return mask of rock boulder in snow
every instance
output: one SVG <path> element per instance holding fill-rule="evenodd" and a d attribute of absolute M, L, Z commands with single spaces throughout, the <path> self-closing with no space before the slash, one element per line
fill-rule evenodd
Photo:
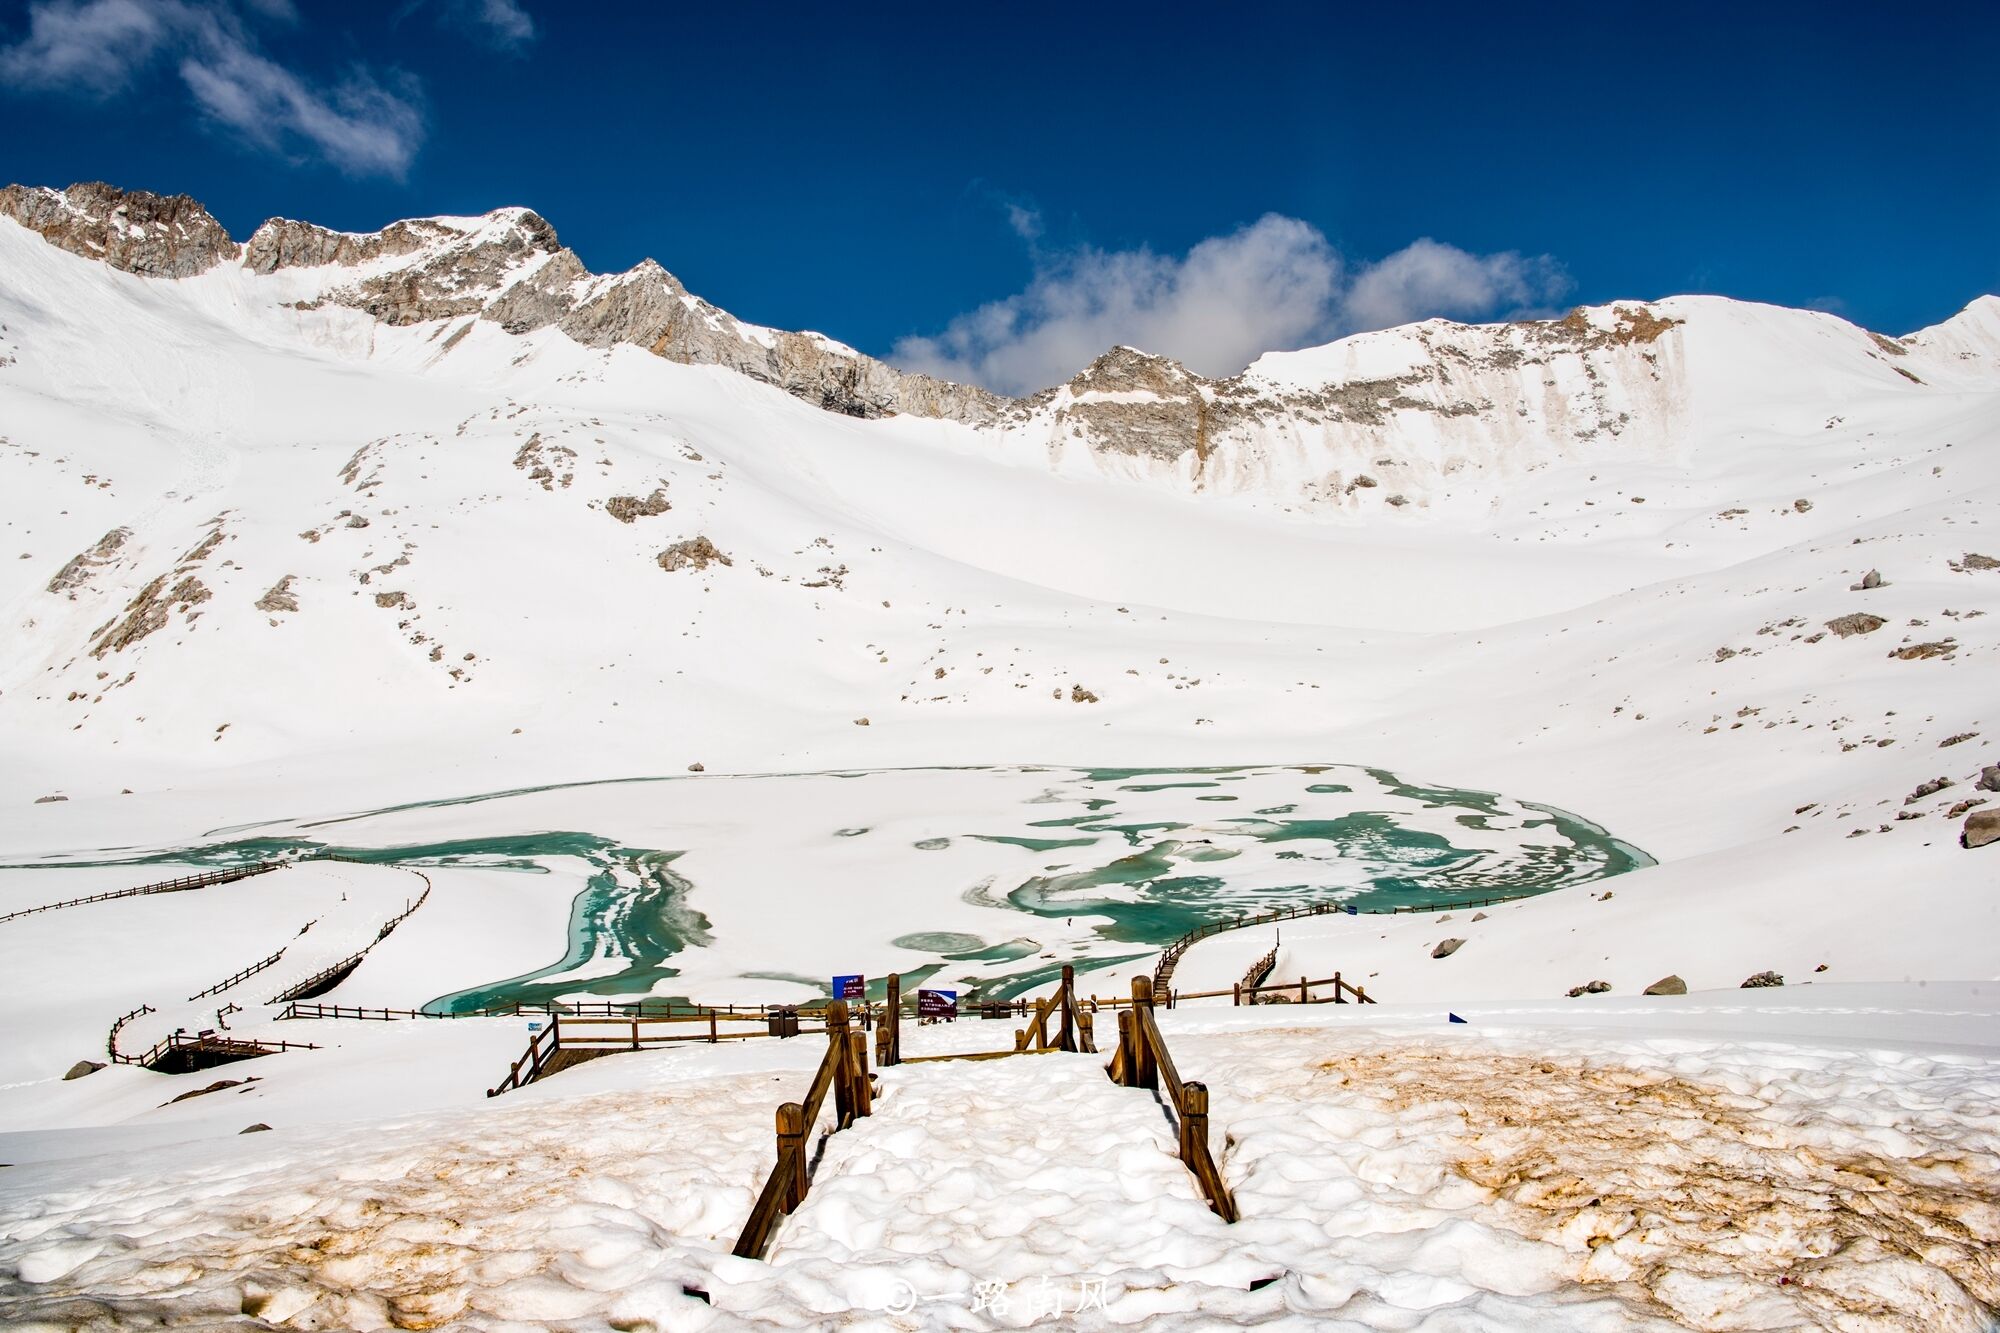
<path fill-rule="evenodd" d="M 1455 938 L 1450 938 L 1441 942 L 1432 950 L 1431 957 L 1438 959 L 1450 956 L 1466 943 L 1465 939 Z"/>
<path fill-rule="evenodd" d="M 1882 617 L 1866 613 L 1851 613 L 1826 622 L 1826 628 L 1841 637 L 1870 633 L 1881 628 L 1887 622 Z"/>
<path fill-rule="evenodd" d="M 1781 987 L 1785 984 L 1783 976 L 1773 971 L 1768 970 L 1754 974 L 1743 981 L 1739 987 L 1743 989 Z"/>
<path fill-rule="evenodd" d="M 1687 986 L 1684 980 L 1677 975 L 1671 974 L 1647 987 L 1643 993 L 1649 996 L 1683 995 L 1687 994 Z"/>
<path fill-rule="evenodd" d="M 1968 814 L 1961 835 L 1961 845 L 1968 849 L 1976 848 L 2000 841 L 2000 809 L 1979 809 Z"/>

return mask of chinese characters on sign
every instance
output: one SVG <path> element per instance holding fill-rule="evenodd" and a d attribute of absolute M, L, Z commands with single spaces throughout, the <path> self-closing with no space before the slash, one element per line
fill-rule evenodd
<path fill-rule="evenodd" d="M 860 1000 L 865 998 L 865 978 L 860 975 L 843 975 L 832 977 L 832 998 L 844 1000 Z"/>
<path fill-rule="evenodd" d="M 918 993 L 918 1012 L 920 1018 L 928 1020 L 951 1020 L 957 1017 L 957 991 L 920 989 Z"/>
<path fill-rule="evenodd" d="M 1031 1323 L 1046 1318 L 1060 1318 L 1093 1310 L 1107 1313 L 1106 1278 L 1077 1275 L 1061 1286 L 1045 1274 L 1033 1282 L 1008 1283 L 995 1280 L 976 1281 L 970 1292 L 951 1292 L 920 1295 L 912 1284 L 900 1277 L 892 1283 L 892 1294 L 884 1309 L 889 1314 L 908 1314 L 920 1304 L 935 1303 L 967 1304 L 970 1313 L 1001 1317 L 1024 1317 Z"/>

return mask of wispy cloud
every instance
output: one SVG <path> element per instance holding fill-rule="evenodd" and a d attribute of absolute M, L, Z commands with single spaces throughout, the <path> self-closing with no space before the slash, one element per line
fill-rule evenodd
<path fill-rule="evenodd" d="M 135 73 L 161 51 L 175 31 L 190 15 L 181 6 L 148 4 L 141 0 L 90 0 L 86 3 L 46 3 L 30 6 L 28 32 L 19 41 L 0 50 L 0 78 L 17 90 L 62 92 L 106 98 L 126 89 Z"/>
<path fill-rule="evenodd" d="M 1560 297 L 1569 284 L 1559 265 L 1549 258 L 1508 253 L 1477 255 L 1426 238 L 1374 263 L 1350 264 L 1314 226 L 1297 219 L 1271 213 L 1235 232 L 1201 241 L 1180 258 L 1147 250 L 1107 251 L 1086 246 L 1053 254 L 1034 247 L 1036 271 L 1026 290 L 953 319 L 940 334 L 898 341 L 890 359 L 905 367 L 1020 395 L 1063 381 L 1111 345 L 1125 344 L 1175 357 L 1203 374 L 1232 374 L 1266 351 L 1296 348 L 1351 333 L 1431 316 L 1480 317 L 1532 308 Z M 1040 235 L 1040 219 L 1030 208 L 1009 203 L 1009 226 L 1033 247 Z"/>
<path fill-rule="evenodd" d="M 394 26 L 415 14 L 428 10 L 436 23 L 470 35 L 482 43 L 502 52 L 519 53 L 539 36 L 538 27 L 520 0 L 404 0 L 391 19 Z"/>
<path fill-rule="evenodd" d="M 489 40 L 500 46 L 512 48 L 524 45 L 536 38 L 537 30 L 532 19 L 518 0 L 473 0 L 458 7 L 467 11 L 468 19 L 483 29 Z"/>
<path fill-rule="evenodd" d="M 27 34 L 0 50 L 0 77 L 17 90 L 105 99 L 126 91 L 140 74 L 159 60 L 170 59 L 202 116 L 260 148 L 287 156 L 307 151 L 352 174 L 403 177 L 422 143 L 423 119 L 414 80 L 388 80 L 358 66 L 332 85 L 320 84 L 264 54 L 239 12 L 222 6 L 175 0 L 42 0 L 30 6 Z M 249 7 L 265 19 L 292 22 L 298 17 L 288 0 L 255 0 Z"/>

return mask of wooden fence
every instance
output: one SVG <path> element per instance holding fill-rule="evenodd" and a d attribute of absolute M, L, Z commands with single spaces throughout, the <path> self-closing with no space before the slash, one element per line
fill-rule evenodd
<path fill-rule="evenodd" d="M 506 1077 L 486 1094 L 493 1098 L 590 1057 L 621 1051 L 634 1051 L 684 1042 L 715 1043 L 726 1040 L 793 1035 L 800 1031 L 820 1031 L 751 1014 L 729 1015 L 712 1011 L 702 1015 L 601 1017 L 551 1014 L 549 1022 L 531 1037 L 527 1051 L 513 1063 Z M 723 1031 L 722 1023 L 758 1023 L 757 1030 Z M 364 1011 L 368 1018 L 385 1011 Z"/>
<path fill-rule="evenodd" d="M 1228 1223 L 1238 1220 L 1238 1210 L 1210 1150 L 1208 1139 L 1209 1097 L 1204 1082 L 1182 1080 L 1155 1020 L 1150 981 L 1143 976 L 1133 978 L 1131 1005 L 1118 1013 L 1119 1045 L 1107 1071 L 1114 1082 L 1126 1087 L 1145 1088 L 1161 1095 L 1163 1103 L 1171 1109 L 1177 1122 L 1179 1155 L 1195 1178 L 1215 1213 Z"/>
<path fill-rule="evenodd" d="M 829 1044 L 803 1102 L 784 1102 L 776 1112 L 776 1162 L 732 1251 L 738 1257 L 762 1259 L 779 1222 L 802 1203 L 809 1187 L 811 1167 L 805 1141 L 818 1120 L 829 1089 L 835 1096 L 835 1123 L 829 1134 L 848 1128 L 857 1119 L 871 1115 L 874 1089 L 867 1063 L 867 1042 L 860 1031 L 850 1029 L 846 1003 L 832 1000 L 826 1008 L 825 1028 Z"/>
<path fill-rule="evenodd" d="M 245 968 L 228 978 L 188 997 L 189 1001 L 201 999 L 221 992 L 243 980 L 276 964 L 284 955 L 289 946 L 284 946 L 266 958 Z"/>
<path fill-rule="evenodd" d="M 1237 988 L 1240 1004 L 1240 994 L 1243 989 L 1248 988 L 1253 990 L 1266 980 L 1275 967 L 1279 943 L 1274 941 L 1272 949 L 1251 964 L 1246 970 Z"/>
<path fill-rule="evenodd" d="M 311 996 L 326 989 L 359 964 L 369 951 L 387 937 L 422 906 L 432 892 L 432 883 L 426 874 L 407 867 L 398 867 L 418 876 L 425 885 L 423 892 L 400 913 L 386 922 L 379 930 L 375 939 L 354 954 L 283 990 L 265 1003 L 276 1005 Z M 321 859 L 348 859 L 328 856 Z"/>
<path fill-rule="evenodd" d="M 176 1031 L 163 1038 L 142 1054 L 127 1056 L 111 1050 L 112 1062 L 152 1068 L 176 1058 L 187 1061 L 194 1068 L 235 1059 L 252 1058 L 292 1049 L 311 1050 L 320 1049 L 316 1044 L 277 1040 L 220 1037 L 210 1032 L 191 1036 Z"/>
<path fill-rule="evenodd" d="M 252 865 L 209 871 L 148 885 L 106 892 L 14 911 L 0 916 L 0 923 L 44 912 L 130 897 L 185 891 L 243 879 L 271 872 L 289 863 L 280 861 L 268 861 Z"/>
<path fill-rule="evenodd" d="M 1152 975 L 1155 994 L 1167 993 L 1178 960 L 1193 944 L 1223 932 L 1309 916 L 1350 914 L 1350 906 L 1343 902 L 1325 902 L 1272 910 L 1261 914 L 1240 916 L 1231 920 L 1206 923 L 1192 929 L 1165 947 Z M 1423 906 L 1403 905 L 1390 908 L 1353 908 L 1353 914 L 1409 914 L 1450 911 L 1519 901 L 1520 894 L 1512 897 L 1488 897 Z"/>

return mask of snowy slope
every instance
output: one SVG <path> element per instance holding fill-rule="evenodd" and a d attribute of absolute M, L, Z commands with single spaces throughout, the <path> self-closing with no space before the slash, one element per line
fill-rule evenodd
<path fill-rule="evenodd" d="M 0 535 L 0 902 L 42 903 L 175 873 L 90 862 L 265 833 L 378 843 L 579 830 L 680 852 L 713 938 L 681 961 L 714 1001 L 795 994 L 822 972 L 914 967 L 929 947 L 889 939 L 999 914 L 964 893 L 1035 851 L 963 842 L 934 862 L 880 857 L 852 825 L 914 841 L 985 827 L 1026 766 L 1354 764 L 1573 811 L 1659 859 L 1659 866 L 1472 915 L 1324 919 L 1286 927 L 1278 973 L 1361 977 L 1413 1024 L 1450 1008 L 1528 1027 L 1478 1057 L 1502 1076 L 1536 1054 L 1674 1072 L 1760 1100 L 1744 1133 L 1795 1146 L 1990 1176 L 1996 851 L 1956 845 L 1983 768 L 2000 762 L 2000 550 L 2000 298 L 1901 339 L 1816 314 L 1693 296 L 1592 308 L 1555 322 L 1477 327 L 1431 322 L 1268 357 L 1227 381 L 1117 348 L 1064 385 L 1015 403 L 908 379 L 827 339 L 745 325 L 652 267 L 592 276 L 525 210 L 408 223 L 360 238 L 275 222 L 240 247 L 193 206 L 110 216 L 76 191 L 0 221 Z M 35 1034 L 5 1048 L 0 1160 L 29 1162 L 226 1138 L 261 1117 L 288 1137 L 198 1148 L 246 1167 L 199 1204 L 228 1255 L 193 1258 L 162 1184 L 114 1201 L 149 1159 L 114 1155 L 0 1181 L 0 1269 L 43 1295 L 216 1263 L 202 1300 L 325 1321 L 700 1319 L 680 1282 L 739 1283 L 725 1316 L 792 1320 L 877 1307 L 895 1280 L 958 1297 L 978 1277 L 1026 1280 L 1031 1254 L 935 1217 L 898 1232 L 909 1191 L 1040 1189 L 1029 1149 L 1019 1176 L 929 1153 L 934 1178 L 897 1175 L 888 1116 L 787 1241 L 801 1265 L 732 1275 L 716 1268 L 767 1151 L 772 1079 L 802 1074 L 798 1043 L 601 1062 L 469 1122 L 526 1033 L 512 1021 L 265 1026 L 328 1048 L 258 1062 L 255 1085 L 174 1104 L 175 1081 L 128 1068 L 57 1082 L 125 1009 L 193 994 L 296 936 L 338 954 L 402 906 L 408 873 L 325 865 L 221 888 L 47 914 L 0 926 L 8 1006 Z M 1771 1289 L 1761 1260 L 1731 1266 L 1676 1231 L 1657 1270 L 1588 1271 L 1595 1224 L 1513 1213 L 1456 1221 L 1469 1158 L 1395 1143 L 1396 1104 L 1313 1107 L 1309 1134 L 1230 1109 L 1267 1220 L 1253 1240 L 1191 1241 L 1183 1269 L 1121 1276 L 1124 1316 L 1515 1324 L 1557 1305 L 1572 1326 L 1946 1326 L 1995 1301 L 1990 1272 L 1946 1258 L 1826 1276 L 1853 1308 Z M 360 1265 L 322 1279 L 265 1273 L 256 1246 L 291 1244 L 303 1189 L 370 1142 L 366 1179 L 394 1180 L 441 1156 L 500 1161 L 527 1136 L 544 1147 L 517 1219 L 394 1280 Z M 549 965 L 588 869 L 440 865 L 433 896 L 332 998 L 398 1008 Z M 1306 1038 L 1220 1034 L 1349 1021 L 1188 1011 L 1202 1059 L 1233 1064 L 1249 1097 L 1293 1104 Z M 695 1078 L 722 1150 L 681 1160 L 582 1128 L 635 1113 Z M 1271 938 L 1242 931 L 1195 948 L 1176 984 L 1228 984 Z M 1009 1071 L 950 1083 L 988 1114 L 1069 1077 Z M 1046 1143 L 1066 1156 L 1155 1151 L 1138 1123 Z M 578 1205 L 554 1188 L 579 1137 L 605 1198 Z M 672 776 L 673 784 L 567 788 L 463 805 L 400 806 L 571 783 Z M 1346 1174 L 1312 1176 L 1324 1135 L 1361 1145 Z M 1710 995 L 1624 1007 L 1669 971 Z M 517 1258 L 568 1224 L 553 1277 Z M 855 1254 L 871 1276 L 829 1295 L 825 1267 Z M 1768 968 L 1792 984 L 1753 1002 L 1732 988 Z M 1123 1216 L 1079 1182 L 1081 1227 Z M 1247 899 L 1274 871 L 1245 856 L 1233 887 Z M 1150 965 L 1144 956 L 1087 978 L 1102 993 Z M 1693 1050 L 1720 1037 L 1763 1043 L 1746 1058 Z M 1398 1197 L 1355 1201 L 1354 1180 L 1397 1181 Z M 1394 1030 L 1364 1048 L 1413 1059 Z M 1611 998 L 1560 998 L 1599 979 Z"/>

